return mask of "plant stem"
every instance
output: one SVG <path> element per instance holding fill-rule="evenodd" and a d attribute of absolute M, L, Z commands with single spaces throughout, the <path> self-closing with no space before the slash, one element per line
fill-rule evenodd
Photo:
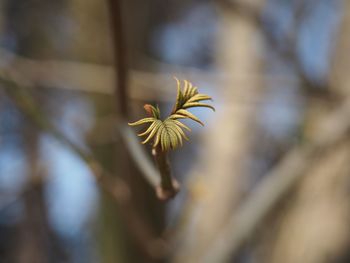
<path fill-rule="evenodd" d="M 160 184 L 156 189 L 157 194 L 158 198 L 165 201 L 175 196 L 179 190 L 179 184 L 176 179 L 172 177 L 171 172 L 170 164 L 167 152 L 166 151 L 162 151 L 160 147 L 158 146 L 153 148 L 152 153 L 154 157 L 160 172 L 161 179 Z"/>

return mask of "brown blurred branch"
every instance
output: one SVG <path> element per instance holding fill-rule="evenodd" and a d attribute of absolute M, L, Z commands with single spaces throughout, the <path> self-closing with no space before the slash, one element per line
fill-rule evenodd
<path fill-rule="evenodd" d="M 233 76 L 221 84 L 223 89 L 217 91 L 222 99 L 219 104 L 221 109 L 217 112 L 215 125 L 206 132 L 201 148 L 206 149 L 199 154 L 199 158 L 193 168 L 188 184 L 189 196 L 184 207 L 183 220 L 177 232 L 178 242 L 173 262 L 181 263 L 186 262 L 203 262 L 203 255 L 207 252 L 218 232 L 240 203 L 252 178 L 247 167 L 247 160 L 251 160 L 253 142 L 252 138 L 258 135 L 256 116 L 262 105 L 253 102 L 257 100 L 262 100 L 267 86 L 262 78 L 249 78 L 244 85 L 235 85 L 242 75 L 264 75 L 262 70 L 265 66 L 265 61 L 254 45 L 247 43 L 255 43 L 260 41 L 260 35 L 255 25 L 238 16 L 234 16 L 227 8 L 218 8 L 218 25 L 217 46 L 215 56 L 217 71 Z M 258 8 L 263 8 L 266 3 L 266 0 L 252 0 L 251 2 Z M 249 98 L 248 103 L 240 104 L 242 98 Z M 253 87 L 255 93 L 249 92 Z"/>
<path fill-rule="evenodd" d="M 6 79 L 0 78 L 0 83 L 8 95 L 23 113 L 27 116 L 41 129 L 49 134 L 69 148 L 83 160 L 90 169 L 99 186 L 115 200 L 121 208 L 121 212 L 126 219 L 130 231 L 138 243 L 144 250 L 146 254 L 153 258 L 157 258 L 162 257 L 166 245 L 162 239 L 154 237 L 153 234 L 146 224 L 141 220 L 137 212 L 133 207 L 130 189 L 124 180 L 120 178 L 112 176 L 107 170 L 102 167 L 97 159 L 93 155 L 93 154 L 82 149 L 71 141 L 57 128 L 50 122 L 44 113 L 35 102 L 32 97 L 27 88 L 23 88 L 15 81 L 9 81 L 9 75 Z"/>
<path fill-rule="evenodd" d="M 123 22 L 122 15 L 122 8 L 120 0 L 108 0 L 109 6 L 111 25 L 113 36 L 115 61 L 116 65 L 114 67 L 117 79 L 116 83 L 115 88 L 116 101 L 119 107 L 119 111 L 121 115 L 125 118 L 127 118 L 128 110 L 127 96 L 128 88 L 128 71 L 126 54 L 127 52 L 125 43 Z"/>
<path fill-rule="evenodd" d="M 11 75 L 12 72 L 16 72 L 28 80 L 25 86 L 58 89 L 64 89 L 90 93 L 105 94 L 113 94 L 115 90 L 114 75 L 114 71 L 113 66 L 90 63 L 85 63 L 77 61 L 57 60 L 37 60 L 26 58 L 0 48 L 0 57 L 2 61 L 7 61 L 6 68 L 1 68 L 0 72 L 7 72 Z M 176 91 L 173 80 L 171 76 L 175 74 L 180 78 L 193 80 L 195 82 L 200 81 L 206 83 L 207 86 L 212 86 L 218 89 L 222 87 L 221 83 L 228 81 L 233 83 L 237 86 L 241 85 L 246 87 L 246 83 L 252 79 L 261 80 L 261 82 L 271 82 L 283 84 L 299 84 L 298 79 L 285 75 L 258 75 L 250 74 L 242 75 L 238 78 L 234 77 L 230 74 L 214 73 L 201 70 L 184 67 L 177 67 L 166 64 L 161 64 L 154 61 L 149 63 L 156 63 L 169 73 L 149 72 L 129 69 L 129 87 L 128 98 L 134 100 L 157 100 L 168 101 Z M 258 88 L 254 87 L 249 87 L 251 94 L 256 93 Z M 239 91 L 235 91 L 238 98 L 242 96 Z M 7 78 L 4 74 L 2 78 Z"/>
<path fill-rule="evenodd" d="M 205 258 L 204 262 L 225 262 L 230 256 L 235 254 L 254 232 L 262 221 L 275 206 L 308 170 L 312 163 L 317 162 L 318 157 L 336 144 L 349 137 L 350 133 L 350 100 L 346 100 L 340 107 L 336 109 L 322 120 L 316 130 L 318 131 L 314 138 L 310 141 L 294 147 L 270 173 L 262 181 L 243 204 L 239 210 L 229 221 L 225 227 L 221 230 L 212 246 L 209 250 Z"/>
<path fill-rule="evenodd" d="M 259 28 L 267 43 L 276 53 L 282 59 L 290 63 L 293 67 L 301 82 L 303 88 L 307 95 L 314 97 L 334 100 L 339 98 L 333 93 L 332 93 L 330 88 L 331 86 L 327 79 L 320 83 L 311 80 L 304 70 L 303 65 L 296 51 L 296 38 L 305 14 L 310 9 L 310 3 L 306 3 L 302 1 L 299 3 L 294 11 L 294 22 L 290 31 L 284 38 L 285 46 L 281 47 L 270 30 L 264 25 L 273 25 L 273 23 L 266 18 L 262 19 L 262 14 L 260 9 L 250 4 L 246 1 L 238 0 L 220 0 L 219 3 L 228 7 L 235 15 L 240 15 L 256 25 Z"/>

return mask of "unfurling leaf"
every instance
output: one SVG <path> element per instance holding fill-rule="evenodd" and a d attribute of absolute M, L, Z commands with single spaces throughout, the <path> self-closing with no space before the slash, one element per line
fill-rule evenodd
<path fill-rule="evenodd" d="M 188 111 L 184 109 L 180 109 L 175 113 L 181 115 L 182 115 L 195 121 L 199 123 L 203 126 L 205 125 L 194 115 Z"/>
<path fill-rule="evenodd" d="M 153 147 L 161 146 L 162 151 L 167 151 L 171 149 L 175 149 L 183 144 L 183 138 L 188 141 L 188 138 L 183 129 L 190 131 L 192 130 L 178 120 L 180 119 L 191 119 L 204 126 L 204 124 L 193 114 L 186 109 L 197 107 L 202 107 L 209 108 L 215 111 L 214 107 L 200 101 L 212 100 L 210 96 L 198 93 L 197 87 L 194 87 L 191 82 L 184 80 L 184 88 L 181 90 L 181 83 L 176 77 L 177 87 L 177 96 L 175 104 L 171 113 L 165 120 L 161 120 L 159 108 L 149 104 L 145 104 L 144 108 L 150 117 L 128 124 L 133 126 L 151 123 L 147 129 L 138 135 L 141 136 L 147 136 L 145 140 L 141 143 L 145 144 L 153 139 Z"/>
<path fill-rule="evenodd" d="M 134 126 L 146 123 L 153 122 L 154 120 L 154 118 L 145 118 L 143 119 L 142 119 L 138 121 L 131 123 L 127 123 L 131 126 Z"/>

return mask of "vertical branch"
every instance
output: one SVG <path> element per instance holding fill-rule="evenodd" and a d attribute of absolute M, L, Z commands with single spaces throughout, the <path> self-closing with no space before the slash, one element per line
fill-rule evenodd
<path fill-rule="evenodd" d="M 172 177 L 171 172 L 170 164 L 167 152 L 161 150 L 160 146 L 159 146 L 152 148 L 152 153 L 159 169 L 161 178 L 160 184 L 157 188 L 157 194 L 158 198 L 165 201 L 175 196 L 179 190 L 179 184 L 176 179 Z"/>
<path fill-rule="evenodd" d="M 134 200 L 138 197 L 137 194 L 141 197 L 137 201 L 141 200 L 144 202 L 137 206 L 135 202 L 131 203 L 126 207 L 122 207 L 123 210 L 132 214 L 128 223 L 133 225 L 137 229 L 138 237 L 138 242 L 142 245 L 148 248 L 147 252 L 149 257 L 155 259 L 163 257 L 163 253 L 165 250 L 163 242 L 158 242 L 152 244 L 148 241 L 157 240 L 154 236 L 154 228 L 145 222 L 144 218 L 145 214 L 139 213 L 137 210 L 149 205 L 147 198 L 142 193 L 146 188 L 143 181 L 142 182 L 138 181 L 139 178 L 129 176 L 133 170 L 130 165 L 130 154 L 126 149 L 127 144 L 118 145 L 117 154 L 119 169 L 123 175 L 128 175 L 127 178 L 131 188 L 134 189 Z M 117 110 L 118 110 L 117 114 L 121 117 L 120 120 L 123 121 L 128 117 L 128 76 L 127 49 L 125 43 L 125 38 L 123 21 L 122 16 L 122 0 L 108 0 L 110 14 L 110 18 L 114 45 L 115 65 L 116 82 L 115 93 L 116 102 L 118 106 Z M 137 257 L 137 251 L 133 254 Z"/>
<path fill-rule="evenodd" d="M 47 252 L 48 248 L 48 226 L 46 214 L 46 210 L 43 193 L 44 183 L 42 174 L 38 174 L 38 143 L 39 133 L 37 129 L 27 122 L 24 122 L 23 136 L 25 140 L 24 150 L 27 156 L 28 168 L 28 176 L 23 195 L 24 208 L 25 212 L 20 227 L 19 237 L 17 258 L 18 262 L 22 263 L 26 262 L 31 263 L 43 263 L 48 260 L 48 256 Z"/>
<path fill-rule="evenodd" d="M 111 23 L 112 31 L 114 46 L 115 64 L 116 62 L 115 71 L 117 79 L 115 92 L 117 105 L 120 107 L 118 109 L 122 117 L 127 117 L 128 112 L 127 105 L 127 79 L 128 79 L 126 51 L 124 39 L 123 24 L 122 19 L 121 0 L 108 0 L 109 6 Z"/>

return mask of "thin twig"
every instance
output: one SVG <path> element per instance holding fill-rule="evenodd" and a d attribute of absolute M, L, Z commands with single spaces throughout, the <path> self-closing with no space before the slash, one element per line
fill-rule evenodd
<path fill-rule="evenodd" d="M 125 42 L 122 14 L 121 0 L 109 0 L 111 23 L 113 31 L 115 52 L 116 65 L 117 83 L 115 91 L 116 98 L 119 105 L 119 111 L 121 116 L 126 119 L 128 116 L 128 98 L 127 94 L 128 90 L 128 72 L 126 54 L 127 52 Z M 150 165 L 146 165 L 148 173 L 143 172 L 149 180 L 156 188 L 158 198 L 162 200 L 167 200 L 175 196 L 179 189 L 179 185 L 176 180 L 171 177 L 171 171 L 167 153 L 162 151 L 156 147 L 152 152 L 159 169 L 159 173 L 155 173 Z M 142 158 L 142 160 L 136 158 L 137 156 L 141 157 L 141 155 L 135 155 L 135 149 L 137 149 L 134 143 L 127 134 L 123 133 L 127 143 L 129 143 L 127 148 L 133 150 L 134 155 L 134 159 L 142 161 L 144 167 L 146 164 L 146 159 Z M 155 175 L 160 175 L 160 184 L 158 179 L 154 178 Z M 141 153 L 140 149 L 137 153 Z M 125 131 L 125 127 L 124 129 L 121 131 Z"/>
<path fill-rule="evenodd" d="M 158 147 L 153 147 L 152 151 L 152 155 L 153 155 L 156 162 L 159 170 L 160 172 L 160 182 L 157 187 L 157 195 L 160 200 L 164 200 L 165 201 L 170 199 L 174 197 L 178 192 L 180 188 L 180 186 L 176 179 L 171 175 L 170 160 L 169 162 L 168 152 L 162 150 L 160 146 L 156 146 Z"/>
<path fill-rule="evenodd" d="M 262 181 L 243 204 L 236 214 L 231 218 L 218 234 L 216 239 L 213 244 L 203 258 L 203 262 L 227 262 L 232 255 L 235 255 L 242 246 L 254 232 L 262 221 L 282 198 L 298 181 L 307 171 L 313 162 L 317 161 L 317 157 L 350 135 L 350 100 L 348 100 L 321 121 L 317 130 L 319 132 L 312 141 L 300 145 L 291 150 L 277 166 Z"/>
<path fill-rule="evenodd" d="M 117 80 L 114 91 L 116 101 L 118 108 L 117 115 L 123 120 L 128 119 L 128 101 L 129 83 L 128 72 L 129 70 L 127 60 L 127 52 L 126 39 L 124 34 L 124 30 L 122 14 L 122 0 L 108 0 L 112 33 L 115 59 L 115 71 Z M 133 158 L 137 161 L 138 164 L 142 164 L 141 171 L 142 174 L 146 175 L 145 177 L 154 187 L 156 182 L 155 176 L 159 173 L 155 172 L 151 164 L 142 150 L 135 145 L 135 141 L 131 139 L 126 129 L 121 126 L 121 135 L 126 139 L 121 146 L 129 150 L 126 154 L 122 156 L 124 168 L 130 161 L 129 157 L 134 154 Z M 157 254 L 165 251 L 164 247 L 161 252 L 156 246 L 156 249 L 151 251 Z M 146 173 L 142 170 L 146 165 Z M 141 218 L 138 219 L 141 223 Z M 147 240 L 143 241 L 147 243 Z"/>

